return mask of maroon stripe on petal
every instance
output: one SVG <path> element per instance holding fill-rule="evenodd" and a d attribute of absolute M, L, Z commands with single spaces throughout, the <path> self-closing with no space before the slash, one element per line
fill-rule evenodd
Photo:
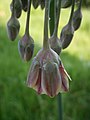
<path fill-rule="evenodd" d="M 40 94 L 42 93 L 41 82 L 41 67 L 39 70 L 39 73 L 37 81 L 35 85 L 37 87 L 37 91 L 39 95 Z"/>
<path fill-rule="evenodd" d="M 62 86 L 63 91 L 68 91 L 69 87 L 68 89 L 68 78 L 64 71 L 64 68 L 60 65 L 59 69 L 60 71 L 61 76 Z"/>

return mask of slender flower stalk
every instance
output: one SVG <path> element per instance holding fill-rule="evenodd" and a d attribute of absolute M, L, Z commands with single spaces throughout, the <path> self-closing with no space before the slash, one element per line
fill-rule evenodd
<path fill-rule="evenodd" d="M 58 54 L 60 54 L 61 50 L 61 46 L 60 41 L 57 34 L 58 34 L 58 28 L 60 16 L 61 6 L 61 0 L 55 0 L 54 2 L 55 6 L 54 4 L 54 10 L 55 22 L 55 26 L 53 34 L 49 40 L 49 42 L 51 46 L 52 49 Z"/>
<path fill-rule="evenodd" d="M 73 22 L 72 19 L 73 21 L 73 16 L 75 4 L 75 0 L 72 0 L 72 7 L 70 16 L 68 24 L 71 24 L 71 26 Z"/>
<path fill-rule="evenodd" d="M 73 26 L 75 31 L 78 30 L 81 24 L 82 18 L 81 5 L 82 7 L 82 0 L 80 0 L 80 2 L 78 8 L 74 13 L 73 18 Z"/>
<path fill-rule="evenodd" d="M 44 1 L 46 2 L 45 5 L 45 13 L 44 26 L 44 33 L 43 44 L 43 48 L 49 48 L 48 37 L 48 22 L 49 16 L 48 11 L 49 13 L 49 0 Z"/>
<path fill-rule="evenodd" d="M 26 24 L 25 33 L 19 42 L 18 45 L 20 55 L 23 60 L 28 61 L 32 58 L 33 53 L 34 49 L 34 41 L 30 35 L 29 28 L 30 16 L 31 4 L 31 0 L 28 0 L 28 6 L 27 17 Z"/>
<path fill-rule="evenodd" d="M 55 22 L 54 35 L 55 36 L 57 37 L 58 31 L 59 22 L 60 18 L 61 8 L 61 0 L 55 0 L 54 4 L 55 2 L 55 9 L 54 7 L 55 14 L 54 12 L 55 16 Z"/>
<path fill-rule="evenodd" d="M 70 17 L 67 25 L 65 25 L 62 29 L 60 36 L 60 41 L 62 44 L 62 48 L 64 49 L 68 47 L 72 40 L 74 35 L 74 30 L 73 23 L 72 19 L 73 21 L 73 16 L 75 3 L 75 0 L 72 0 L 72 5 Z"/>

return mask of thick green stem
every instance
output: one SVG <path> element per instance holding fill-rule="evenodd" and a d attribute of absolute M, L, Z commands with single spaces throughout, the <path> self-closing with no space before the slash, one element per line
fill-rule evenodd
<path fill-rule="evenodd" d="M 54 31 L 55 25 L 54 10 L 54 5 L 55 7 L 54 0 L 50 0 L 50 5 L 49 9 L 50 7 L 49 12 L 49 24 L 50 32 L 50 36 L 52 36 Z"/>
<path fill-rule="evenodd" d="M 62 107 L 62 97 L 60 92 L 57 97 L 58 97 L 58 110 L 59 112 L 58 111 L 59 120 L 63 120 Z"/>
<path fill-rule="evenodd" d="M 31 0 L 28 0 L 28 7 L 27 16 L 26 25 L 25 34 L 29 35 L 29 28 L 30 16 L 31 4 Z"/>
<path fill-rule="evenodd" d="M 54 36 L 56 36 L 57 38 L 58 28 L 60 18 L 61 6 L 61 0 L 55 0 L 55 5 L 54 10 L 55 8 L 54 12 L 55 10 L 55 23 Z M 57 4 L 58 1 L 58 6 Z"/>
<path fill-rule="evenodd" d="M 49 23 L 50 27 L 50 36 L 54 35 L 53 34 L 55 22 L 54 15 L 54 6 L 53 8 L 54 4 L 54 0 L 52 0 L 51 4 L 50 2 L 50 7 L 53 7 L 51 8 L 50 9 L 49 15 L 50 19 Z M 57 98 L 58 100 L 58 110 L 59 118 L 57 119 L 62 120 L 63 120 L 62 107 L 62 101 L 61 94 L 58 94 Z M 53 14 L 52 12 L 53 10 Z M 51 12 L 51 10 L 52 10 L 52 11 Z"/>
<path fill-rule="evenodd" d="M 75 3 L 75 0 L 72 0 L 72 5 L 71 12 L 70 16 L 69 23 L 72 24 L 73 16 Z"/>
<path fill-rule="evenodd" d="M 44 35 L 43 44 L 43 48 L 49 48 L 48 37 L 48 23 L 49 13 L 48 15 L 49 11 L 49 0 L 45 0 L 45 12 L 44 25 Z"/>

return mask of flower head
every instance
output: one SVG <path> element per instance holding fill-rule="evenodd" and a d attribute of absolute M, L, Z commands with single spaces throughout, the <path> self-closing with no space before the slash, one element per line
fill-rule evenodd
<path fill-rule="evenodd" d="M 69 82 L 68 80 L 69 76 L 66 72 L 59 58 L 58 54 L 51 49 L 43 49 L 39 51 L 39 52 L 33 60 L 29 73 L 27 79 L 27 83 L 28 87 L 30 87 L 34 89 L 40 94 L 45 94 L 51 97 L 57 96 L 56 95 L 60 92 L 65 92 L 69 90 Z"/>

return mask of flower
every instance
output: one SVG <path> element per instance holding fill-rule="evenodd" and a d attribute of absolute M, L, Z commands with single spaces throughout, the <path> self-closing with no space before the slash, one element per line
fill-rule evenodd
<path fill-rule="evenodd" d="M 45 48 L 41 49 L 33 60 L 29 73 L 27 79 L 27 86 L 32 88 L 38 92 L 40 94 L 45 94 L 51 97 L 52 97 L 56 96 L 60 91 L 60 93 L 65 92 L 69 90 L 69 81 L 70 77 L 69 76 L 65 70 L 57 53 L 52 50 L 51 48 L 47 49 L 43 49 Z"/>
<path fill-rule="evenodd" d="M 20 55 L 23 60 L 28 62 L 28 60 L 29 62 L 31 58 L 32 58 L 34 50 L 34 41 L 32 37 L 26 34 L 20 39 L 22 40 L 19 40 L 18 44 L 18 48 Z"/>

